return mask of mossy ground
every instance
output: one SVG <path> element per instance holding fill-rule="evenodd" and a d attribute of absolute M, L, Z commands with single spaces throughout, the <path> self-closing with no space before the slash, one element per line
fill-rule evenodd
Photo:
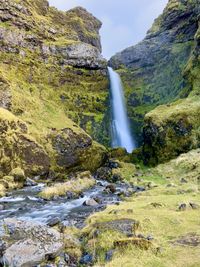
<path fill-rule="evenodd" d="M 150 181 L 157 185 L 144 193 L 139 193 L 130 198 L 128 198 L 118 206 L 109 206 L 105 211 L 92 215 L 87 221 L 87 226 L 83 229 L 82 234 L 87 237 L 86 242 L 85 249 L 96 257 L 96 267 L 105 266 L 115 267 L 125 266 L 152 267 L 156 266 L 163 267 L 200 267 L 199 245 L 195 246 L 195 241 L 189 245 L 180 245 L 178 240 L 190 240 L 191 234 L 198 238 L 200 234 L 199 227 L 199 215 L 200 209 L 192 209 L 189 203 L 193 203 L 200 204 L 198 176 L 194 175 L 192 179 L 188 178 L 192 175 L 192 170 L 186 169 L 185 166 L 187 161 L 188 166 L 191 166 L 191 154 L 183 155 L 185 164 L 177 164 L 182 160 L 178 159 L 176 165 L 174 160 L 165 165 L 161 165 L 154 169 L 143 169 L 140 177 L 133 176 L 131 180 L 134 184 L 143 185 Z M 131 238 L 127 238 L 124 234 L 114 230 L 108 230 L 101 231 L 99 227 L 96 229 L 97 225 L 110 221 L 123 218 L 139 221 L 140 225 L 136 233 L 145 236 L 153 236 L 152 247 L 146 251 L 131 244 Z M 123 239 L 130 240 L 130 245 L 125 247 L 114 247 L 114 242 Z M 105 253 L 114 248 L 113 259 L 109 262 L 105 262 Z M 178 211 L 179 205 L 186 202 L 187 207 L 185 211 Z M 171 176 L 166 170 L 169 168 L 173 169 L 175 174 Z M 187 176 L 187 183 L 182 183 L 180 179 Z M 194 162 L 197 151 L 193 151 L 193 158 Z M 130 181 L 129 174 L 124 177 Z M 94 234 L 97 229 L 98 235 Z"/>

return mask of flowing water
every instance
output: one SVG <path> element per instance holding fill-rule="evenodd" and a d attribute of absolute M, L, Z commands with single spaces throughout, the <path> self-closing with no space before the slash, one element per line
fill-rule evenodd
<path fill-rule="evenodd" d="M 112 111 L 112 146 L 115 147 L 122 147 L 126 148 L 127 152 L 132 152 L 135 147 L 135 143 L 133 137 L 132 137 L 128 118 L 127 113 L 124 96 L 123 88 L 122 83 L 120 77 L 111 67 L 108 68 L 110 80 L 111 99 Z"/>
<path fill-rule="evenodd" d="M 14 217 L 25 221 L 29 220 L 46 224 L 50 219 L 55 218 L 59 218 L 64 225 L 82 227 L 86 218 L 92 213 L 99 211 L 106 207 L 106 205 L 111 204 L 118 203 L 120 200 L 118 193 L 124 188 L 125 191 L 127 185 L 122 183 L 116 186 L 117 190 L 116 194 L 105 194 L 104 189 L 108 183 L 104 181 L 97 181 L 97 184 L 92 188 L 88 190 L 84 193 L 82 197 L 75 199 L 71 199 L 71 200 L 66 197 L 59 198 L 50 201 L 46 201 L 38 197 L 38 193 L 44 188 L 44 184 L 38 184 L 37 186 L 27 187 L 16 191 L 10 192 L 8 196 L 0 198 L 0 205 L 4 205 L 4 209 L 0 213 L 0 220 L 7 218 Z M 102 203 L 97 206 L 93 207 L 89 207 L 82 205 L 85 201 L 91 198 L 96 198 L 96 197 L 100 199 Z"/>

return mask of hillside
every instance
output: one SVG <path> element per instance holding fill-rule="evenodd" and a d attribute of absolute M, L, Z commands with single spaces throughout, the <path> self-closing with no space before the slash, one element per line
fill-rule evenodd
<path fill-rule="evenodd" d="M 6 176 L 13 168 L 20 167 L 24 169 L 26 173 L 35 175 L 47 173 L 51 170 L 58 173 L 75 168 L 80 168 L 93 170 L 102 163 L 100 158 L 104 158 L 105 149 L 94 142 L 86 133 L 90 134 L 94 139 L 105 144 L 109 143 L 108 119 L 107 113 L 108 84 L 106 62 L 101 55 L 101 46 L 99 32 L 102 23 L 84 9 L 80 7 L 64 12 L 49 6 L 47 0 L 22 0 L 2 0 L 0 10 L 0 104 L 1 110 L 0 114 L 1 126 L 1 166 L 0 173 Z M 94 163 L 95 157 L 88 161 L 94 149 L 98 162 Z M 37 155 L 33 156 L 32 145 L 37 151 Z M 70 150 L 73 154 L 66 158 Z M 42 159 L 44 154 L 47 160 Z M 94 166 L 84 166 L 90 164 Z"/>

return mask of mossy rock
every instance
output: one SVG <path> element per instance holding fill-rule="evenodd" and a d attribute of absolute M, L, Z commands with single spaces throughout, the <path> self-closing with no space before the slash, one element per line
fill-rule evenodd
<path fill-rule="evenodd" d="M 13 169 L 10 173 L 10 175 L 9 173 L 10 177 L 14 177 L 14 182 L 18 182 L 23 183 L 25 180 L 25 174 L 23 169 L 22 171 L 22 169 L 18 167 L 18 168 Z"/>
<path fill-rule="evenodd" d="M 182 153 L 187 152 L 200 146 L 200 121 L 199 117 L 200 109 L 200 100 L 199 96 L 191 96 L 183 100 L 180 100 L 169 105 L 160 106 L 146 115 L 145 119 L 144 136 L 144 141 L 143 152 L 144 158 L 146 163 L 155 164 L 164 162 L 174 158 L 178 156 Z"/>
<path fill-rule="evenodd" d="M 105 162 L 107 158 L 107 152 L 105 148 L 92 140 L 90 136 L 86 134 L 83 130 L 79 128 L 74 129 L 66 128 L 59 131 L 53 131 L 48 137 L 52 145 L 52 168 L 57 172 L 68 172 L 74 170 L 88 170 L 92 172 L 99 168 Z"/>
<path fill-rule="evenodd" d="M 15 181 L 22 180 L 24 179 L 24 173 L 20 170 L 23 169 L 26 175 L 38 175 L 48 171 L 49 167 L 49 159 L 45 151 L 42 146 L 37 143 L 33 137 L 29 135 L 28 130 L 27 124 L 15 116 L 10 112 L 0 107 L 0 129 L 2 133 L 0 137 L 0 142 L 1 146 L 0 151 L 1 157 L 0 161 L 1 167 L 1 171 L 4 176 L 9 174 L 15 178 Z M 11 171 L 15 169 L 16 173 Z"/>

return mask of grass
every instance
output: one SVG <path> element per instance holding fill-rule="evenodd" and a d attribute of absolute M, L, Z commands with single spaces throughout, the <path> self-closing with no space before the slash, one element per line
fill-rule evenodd
<path fill-rule="evenodd" d="M 77 195 L 91 187 L 95 184 L 95 180 L 91 177 L 84 177 L 82 178 L 76 179 L 74 180 L 70 180 L 64 183 L 59 183 L 52 185 L 54 186 L 46 187 L 39 195 L 39 196 L 45 199 L 47 199 L 49 200 L 55 197 L 60 197 L 67 196 L 65 195 L 69 192 L 71 192 Z"/>
<path fill-rule="evenodd" d="M 143 168 L 141 177 L 132 176 L 130 179 L 130 171 L 123 177 L 136 184 L 141 185 L 150 182 L 158 186 L 141 193 L 135 194 L 132 198 L 127 198 L 119 205 L 108 206 L 106 210 L 94 214 L 87 219 L 87 226 L 82 230 L 82 234 L 85 238 L 85 249 L 96 256 L 96 262 L 95 267 L 105 266 L 106 267 L 155 267 L 200 267 L 200 261 L 199 246 L 180 245 L 174 244 L 175 241 L 192 233 L 200 237 L 199 209 L 193 210 L 188 203 L 193 202 L 200 205 L 199 184 L 197 179 L 199 171 L 197 165 L 195 173 L 191 163 L 198 163 L 198 158 L 199 150 L 195 150 L 181 156 L 177 159 L 161 165 L 154 169 L 149 169 Z M 106 222 L 124 218 L 139 221 L 139 227 L 135 234 L 141 234 L 145 236 L 153 236 L 153 247 L 147 250 L 139 249 L 137 246 L 131 245 L 131 239 L 116 230 L 100 228 Z M 123 247 L 118 247 L 114 248 L 114 243 L 121 240 L 130 241 L 130 245 Z M 105 262 L 105 253 L 114 249 L 114 253 L 111 262 Z M 184 211 L 179 211 L 178 208 L 181 203 L 186 203 L 188 208 Z M 188 183 L 181 183 L 180 178 L 187 178 Z M 171 174 L 174 169 L 174 175 L 169 175 L 168 170 Z M 92 234 L 98 231 L 98 235 Z M 129 170 L 124 166 L 127 172 Z M 185 166 L 191 166 L 187 169 Z"/>

